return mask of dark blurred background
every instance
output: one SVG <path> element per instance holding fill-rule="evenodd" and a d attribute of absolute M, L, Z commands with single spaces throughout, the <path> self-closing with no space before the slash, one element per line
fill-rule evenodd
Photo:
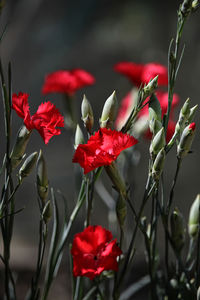
<path fill-rule="evenodd" d="M 6 31 L 0 46 L 1 57 L 5 71 L 10 60 L 12 65 L 13 87 L 13 92 L 23 91 L 30 94 L 29 100 L 31 112 L 34 113 L 41 102 L 45 100 L 50 100 L 63 112 L 62 95 L 53 94 L 46 97 L 41 95 L 41 88 L 46 74 L 61 69 L 82 68 L 92 73 L 96 79 L 95 85 L 81 90 L 76 93 L 76 105 L 80 120 L 80 108 L 83 92 L 87 96 L 93 107 L 95 118 L 95 128 L 98 129 L 98 122 L 104 102 L 111 93 L 116 90 L 119 103 L 132 86 L 127 79 L 113 71 L 113 64 L 122 61 L 132 61 L 138 63 L 146 63 L 155 61 L 167 65 L 167 55 L 169 43 L 176 31 L 176 14 L 180 1 L 104 0 L 76 0 L 72 1 L 60 0 L 7 0 L 0 18 L 1 32 L 7 24 Z M 34 182 L 35 174 L 25 180 L 21 191 L 16 195 L 17 207 L 26 207 L 16 218 L 16 223 L 13 240 L 13 255 L 12 262 L 16 270 L 32 270 L 35 262 L 32 258 L 36 250 L 39 212 L 37 205 L 37 196 Z M 69 203 L 69 209 L 73 208 L 74 198 L 74 186 L 72 157 L 73 153 L 73 141 L 69 131 L 63 130 L 61 135 L 52 138 L 48 146 L 44 145 L 43 141 L 37 132 L 33 133 L 26 153 L 42 149 L 47 162 L 50 185 L 62 191 Z M 193 105 L 199 102 L 200 54 L 200 41 L 199 37 L 200 25 L 199 10 L 190 17 L 185 27 L 182 40 L 186 45 L 183 61 L 176 85 L 175 91 L 180 95 L 182 104 L 189 95 Z M 200 192 L 199 181 L 199 168 L 200 164 L 199 145 L 199 110 L 196 117 L 197 125 L 196 139 L 193 145 L 193 153 L 184 161 L 175 193 L 175 203 L 184 213 L 187 221 L 188 210 L 197 193 Z M 141 159 L 137 167 L 133 170 L 131 175 L 134 179 L 134 190 L 136 202 L 140 200 L 146 177 L 148 162 L 148 143 L 141 139 L 137 149 L 140 153 Z M 67 299 L 66 292 L 69 285 L 65 276 L 61 273 L 58 284 L 54 284 L 51 300 L 56 295 L 58 299 Z M 171 181 L 175 171 L 175 153 L 169 155 L 166 174 L 166 181 L 168 185 Z M 96 214 L 93 223 L 106 224 L 106 206 L 99 200 L 95 204 L 102 213 Z M 17 131 L 22 124 L 22 120 L 13 112 L 13 142 Z M 3 156 L 5 145 L 2 110 L 1 111 L 1 127 L 0 136 L 3 142 L 1 146 L 1 157 Z M 136 265 L 144 260 L 143 252 L 139 249 Z M 62 268 L 68 268 L 68 264 L 64 262 Z M 18 281 L 23 282 L 22 274 Z"/>

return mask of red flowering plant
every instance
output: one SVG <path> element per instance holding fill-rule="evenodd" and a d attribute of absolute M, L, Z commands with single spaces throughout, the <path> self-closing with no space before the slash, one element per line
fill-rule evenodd
<path fill-rule="evenodd" d="M 95 81 L 95 79 L 93 75 L 86 71 L 82 69 L 74 69 L 70 70 L 59 70 L 49 74 L 45 77 L 44 83 L 42 89 L 42 94 L 47 95 L 45 94 L 56 93 L 60 93 L 64 94 L 65 97 L 64 102 L 66 110 L 66 126 L 74 128 L 76 121 L 73 102 L 72 98 L 77 90 L 89 85 L 93 85 Z"/>
<path fill-rule="evenodd" d="M 73 259 L 73 273 L 75 277 L 80 276 L 84 276 L 88 277 L 92 280 L 93 279 L 104 271 L 109 270 L 117 271 L 118 269 L 117 257 L 123 253 L 116 243 L 116 239 L 112 240 L 112 233 L 104 228 L 100 226 L 88 226 L 84 231 L 75 235 L 74 238 L 71 251 Z"/>
<path fill-rule="evenodd" d="M 182 214 L 175 204 L 174 192 L 183 162 L 191 152 L 196 129 L 193 119 L 198 106 L 191 107 L 190 99 L 185 100 L 175 124 L 173 112 L 179 101 L 178 95 L 174 93 L 176 79 L 183 54 L 179 52 L 183 27 L 187 18 L 198 6 L 196 1 L 184 0 L 178 11 L 178 23 L 176 36 L 169 49 L 168 69 L 158 63 L 140 64 L 125 62 L 116 65 L 115 70 L 128 77 L 136 87 L 123 99 L 117 118 L 117 100 L 115 92 L 105 101 L 99 121 L 99 126 L 95 130 L 92 106 L 84 95 L 81 107 L 81 119 L 85 128 L 85 133 L 72 117 L 65 121 L 71 127 L 70 121 L 76 124 L 74 154 L 70 156 L 72 162 L 81 166 L 74 165 L 76 187 L 80 187 L 76 200 L 71 212 L 64 194 L 55 192 L 49 182 L 46 160 L 41 150 L 35 151 L 26 157 L 26 147 L 33 130 L 37 130 L 46 144 L 55 135 L 60 135 L 64 124 L 64 119 L 56 107 L 49 101 L 40 104 L 36 112 L 31 115 L 28 100 L 28 93 L 11 94 L 11 68 L 9 64 L 8 83 L 6 83 L 3 68 L 0 63 L 0 74 L 4 112 L 6 149 L 0 172 L 2 187 L 0 199 L 0 216 L 1 242 L 0 257 L 3 267 L 0 271 L 4 274 L 3 282 L 4 286 L 2 298 L 9 300 L 18 300 L 18 282 L 13 274 L 11 259 L 14 251 L 11 252 L 16 214 L 21 213 L 22 209 L 16 210 L 17 192 L 36 165 L 36 174 L 34 186 L 36 186 L 39 218 L 39 233 L 38 250 L 35 259 L 36 263 L 26 298 L 28 300 L 47 300 L 54 279 L 57 275 L 62 261 L 62 255 L 66 256 L 66 244 L 70 242 L 71 267 L 70 273 L 73 279 L 72 300 L 107 299 L 118 300 L 133 299 L 140 288 L 148 290 L 144 297 L 148 298 L 150 293 L 152 299 L 199 299 L 200 265 L 200 197 L 199 193 L 191 206 L 188 219 L 188 229 L 186 229 Z M 48 75 L 42 88 L 42 94 L 61 93 L 71 98 L 77 90 L 94 83 L 94 77 L 84 70 L 75 69 L 70 71 L 61 70 Z M 140 138 L 141 132 L 150 138 L 148 153 L 147 177 L 143 195 L 135 195 L 131 182 L 134 172 L 142 176 L 137 165 L 132 163 L 135 146 Z M 144 246 L 144 259 L 149 267 L 141 269 L 148 271 L 148 276 L 135 281 L 134 263 L 140 250 Z M 177 163 L 174 177 L 167 173 L 166 160 L 173 146 Z M 23 125 L 20 129 L 12 149 L 13 137 L 13 119 L 18 116 L 23 120 Z M 80 232 L 71 237 L 71 232 L 81 212 L 78 222 Z M 158 234 L 161 227 L 164 247 L 160 247 L 161 238 Z M 64 209 L 60 211 L 59 196 L 62 196 Z M 99 200 L 105 204 L 104 210 L 100 211 Z M 172 182 L 170 189 L 166 186 L 170 178 Z M 141 234 L 138 248 L 138 230 Z M 160 89 L 167 86 L 168 93 Z M 19 278 L 21 274 L 16 269 L 15 272 Z M 11 116 L 15 110 L 17 116 Z M 108 176 L 104 178 L 104 169 Z M 149 210 L 145 211 L 147 202 Z"/>

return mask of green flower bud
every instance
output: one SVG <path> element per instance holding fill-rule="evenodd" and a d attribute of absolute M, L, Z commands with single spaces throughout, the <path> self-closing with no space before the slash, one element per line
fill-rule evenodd
<path fill-rule="evenodd" d="M 159 180 L 160 177 L 162 173 L 164 167 L 165 159 L 166 156 L 164 148 L 162 148 L 158 153 L 153 164 L 152 173 L 152 177 L 153 175 L 154 180 Z"/>
<path fill-rule="evenodd" d="M 200 5 L 199 0 L 193 0 L 192 3 L 192 12 L 194 12 L 198 9 L 199 5 Z"/>
<path fill-rule="evenodd" d="M 124 198 L 120 193 L 116 206 L 116 211 L 118 220 L 120 227 L 123 227 L 127 213 L 127 209 L 126 202 Z"/>
<path fill-rule="evenodd" d="M 148 84 L 143 88 L 144 98 L 146 98 L 152 94 L 153 94 L 156 89 L 158 86 L 158 74 L 154 79 L 150 80 Z"/>
<path fill-rule="evenodd" d="M 180 252 L 182 249 L 185 243 L 185 229 L 183 217 L 178 208 L 175 208 L 175 209 L 172 214 L 170 219 L 171 231 L 171 238 L 173 242 L 173 245 L 177 252 Z"/>
<path fill-rule="evenodd" d="M 48 195 L 48 180 L 46 164 L 44 157 L 41 150 L 38 157 L 36 169 L 37 169 L 37 188 L 38 194 L 40 198 L 43 202 L 45 201 Z"/>
<path fill-rule="evenodd" d="M 195 114 L 198 107 L 198 105 L 193 106 L 190 110 L 190 113 L 188 119 L 188 123 L 191 123 L 193 119 Z"/>
<path fill-rule="evenodd" d="M 10 157 L 11 161 L 12 169 L 16 168 L 21 162 L 24 156 L 25 151 L 30 137 L 31 131 L 30 131 L 23 125 L 19 130 L 17 136 L 17 138 Z"/>
<path fill-rule="evenodd" d="M 190 209 L 189 215 L 188 226 L 188 231 L 190 236 L 194 238 L 197 237 L 198 232 L 199 228 L 200 210 L 200 194 L 198 194 L 195 199 Z"/>
<path fill-rule="evenodd" d="M 43 209 L 42 216 L 45 223 L 47 224 L 50 219 L 52 215 L 51 205 L 50 200 L 49 200 L 45 205 Z"/>
<path fill-rule="evenodd" d="M 157 120 L 161 122 L 162 114 L 161 110 L 160 103 L 155 95 L 156 94 L 152 94 L 152 95 L 149 102 L 149 119 L 150 121 L 155 120 Z"/>
<path fill-rule="evenodd" d="M 117 100 L 115 90 L 111 95 L 106 101 L 104 105 L 101 117 L 99 121 L 100 123 L 100 127 L 102 128 L 106 127 L 107 128 L 111 128 L 115 119 L 117 110 Z"/>
<path fill-rule="evenodd" d="M 94 123 L 94 119 L 93 112 L 90 102 L 88 100 L 84 94 L 81 106 L 81 110 L 82 118 L 84 125 L 89 133 L 91 133 L 92 128 Z"/>
<path fill-rule="evenodd" d="M 149 122 L 149 126 L 150 130 L 153 134 L 154 137 L 162 127 L 163 127 L 161 122 L 155 119 L 153 119 Z"/>
<path fill-rule="evenodd" d="M 81 129 L 79 125 L 77 124 L 75 135 L 75 142 L 74 147 L 76 150 L 79 144 L 84 144 L 84 137 Z"/>
<path fill-rule="evenodd" d="M 20 182 L 26 177 L 30 174 L 37 160 L 38 154 L 37 152 L 33 152 L 30 156 L 28 156 L 22 166 L 19 171 L 19 178 Z"/>
<path fill-rule="evenodd" d="M 179 116 L 179 118 L 175 128 L 175 132 L 178 133 L 184 129 L 187 124 L 190 113 L 190 109 L 189 105 L 190 103 L 190 99 L 188 98 L 185 102 L 183 106 L 180 111 Z"/>
<path fill-rule="evenodd" d="M 154 155 L 158 154 L 159 151 L 164 147 L 166 143 L 165 136 L 165 132 L 163 127 L 162 127 L 155 136 L 152 140 L 151 143 L 150 148 L 150 152 L 151 156 L 153 153 Z"/>
<path fill-rule="evenodd" d="M 189 152 L 194 138 L 195 128 L 195 123 L 191 123 L 185 128 L 181 136 L 181 138 L 177 148 L 177 156 L 180 160 L 181 159 L 186 156 L 188 152 Z"/>

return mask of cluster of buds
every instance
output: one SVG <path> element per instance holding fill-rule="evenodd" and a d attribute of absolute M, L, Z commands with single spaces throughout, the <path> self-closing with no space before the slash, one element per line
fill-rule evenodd
<path fill-rule="evenodd" d="M 179 118 L 175 128 L 175 132 L 176 134 L 181 133 L 188 124 L 192 122 L 194 115 L 197 109 L 198 105 L 196 105 L 191 108 L 190 107 L 190 99 L 188 98 L 185 102 L 182 108 L 181 109 L 179 114 Z"/>

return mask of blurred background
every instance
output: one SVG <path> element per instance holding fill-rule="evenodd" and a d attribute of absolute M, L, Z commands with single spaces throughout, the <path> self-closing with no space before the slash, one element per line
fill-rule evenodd
<path fill-rule="evenodd" d="M 7 28 L 0 46 L 0 52 L 5 72 L 6 73 L 9 60 L 12 66 L 13 92 L 17 93 L 21 91 L 29 94 L 30 111 L 34 113 L 41 102 L 45 100 L 51 100 L 62 113 L 63 109 L 62 95 L 52 94 L 46 97 L 41 95 L 41 89 L 45 75 L 51 72 L 62 69 L 82 68 L 93 74 L 96 79 L 95 85 L 82 89 L 76 93 L 76 105 L 81 127 L 80 112 L 80 106 L 84 92 L 93 107 L 95 118 L 95 129 L 99 127 L 98 122 L 104 102 L 115 89 L 119 103 L 131 88 L 130 82 L 124 77 L 114 72 L 113 65 L 121 61 L 132 61 L 138 63 L 158 62 L 167 65 L 167 54 L 170 40 L 176 33 L 176 12 L 181 1 L 131 0 L 76 0 L 72 1 L 60 0 L 6 0 L 0 19 L 0 32 Z M 35 183 L 35 174 L 31 174 L 24 183 L 16 198 L 17 208 L 26 207 L 16 218 L 12 250 L 13 254 L 12 263 L 15 269 L 19 274 L 20 295 L 27 291 L 23 281 L 31 278 L 31 272 L 35 263 L 32 258 L 36 252 L 39 213 Z M 47 162 L 50 185 L 64 194 L 69 204 L 69 212 L 73 206 L 75 199 L 72 158 L 73 154 L 73 139 L 70 132 L 62 129 L 62 134 L 51 139 L 47 147 L 37 132 L 33 133 L 27 149 L 27 153 L 42 149 Z M 199 35 L 200 25 L 198 12 L 190 17 L 185 27 L 182 40 L 186 45 L 184 56 L 175 88 L 175 92 L 179 94 L 182 103 L 190 96 L 193 106 L 199 102 L 200 54 L 200 42 Z M 185 159 L 178 181 L 175 196 L 175 204 L 185 213 L 187 223 L 188 210 L 197 193 L 200 193 L 199 178 L 200 157 L 199 152 L 199 110 L 196 117 L 197 125 L 197 132 L 191 155 Z M 137 166 L 132 171 L 132 176 L 134 183 L 134 197 L 136 205 L 140 201 L 147 174 L 149 143 L 142 139 L 136 149 L 140 154 L 141 158 Z M 67 259 L 64 259 L 59 278 L 53 286 L 50 299 L 68 299 L 67 293 L 70 283 L 64 271 L 68 266 Z M 102 212 L 95 215 L 94 224 L 108 225 L 105 217 L 107 210 L 105 204 L 97 197 L 94 209 Z M 175 152 L 169 155 L 166 173 L 166 180 L 167 184 L 171 183 L 175 170 Z M 136 274 L 146 272 L 137 267 L 144 264 L 144 253 L 139 249 L 136 258 Z M 22 120 L 13 112 L 13 142 Z M 1 109 L 1 125 L 0 138 L 4 141 L 4 131 L 3 114 Z M 73 233 L 82 228 L 83 212 L 78 227 L 73 229 Z M 5 145 L 1 144 L 1 157 L 3 157 Z"/>

